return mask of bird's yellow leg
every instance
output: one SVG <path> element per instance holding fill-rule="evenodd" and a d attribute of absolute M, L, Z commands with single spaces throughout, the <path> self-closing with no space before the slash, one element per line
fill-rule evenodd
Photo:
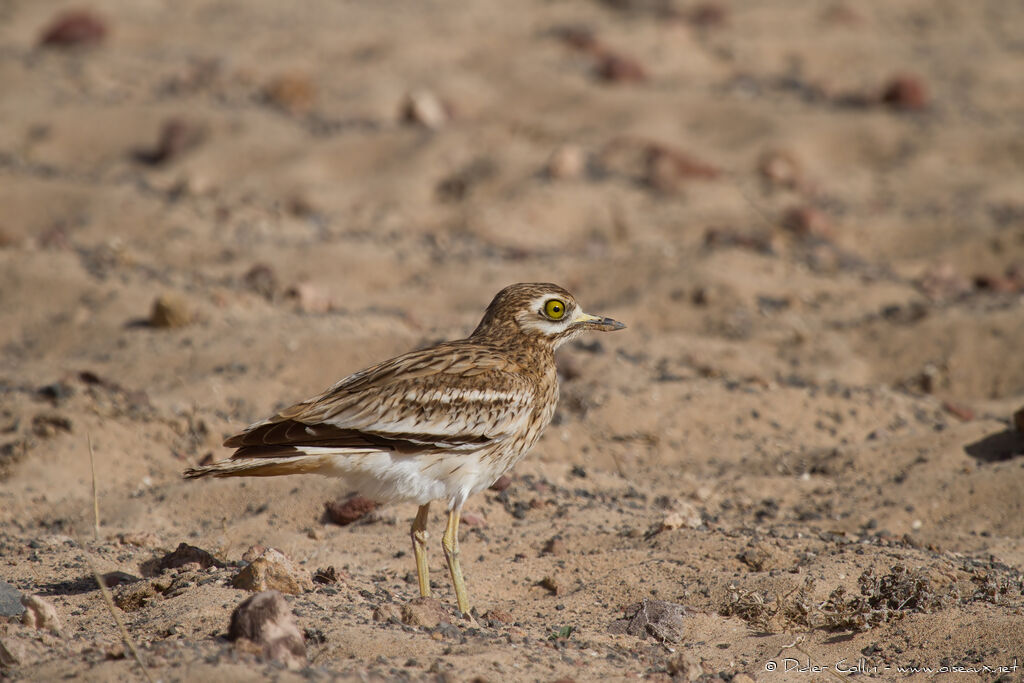
<path fill-rule="evenodd" d="M 420 593 L 421 597 L 430 597 L 431 593 L 426 551 L 426 545 L 428 537 L 428 533 L 426 529 L 429 510 L 429 502 L 420 506 L 412 525 L 411 532 Z"/>
<path fill-rule="evenodd" d="M 459 553 L 458 530 L 460 518 L 460 509 L 449 510 L 446 528 L 442 540 L 442 544 L 446 557 L 456 594 L 458 608 L 463 615 L 468 617 L 471 613 L 466 589 L 459 560 Z"/>

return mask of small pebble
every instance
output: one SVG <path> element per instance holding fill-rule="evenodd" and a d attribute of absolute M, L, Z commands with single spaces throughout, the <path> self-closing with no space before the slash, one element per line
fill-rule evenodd
<path fill-rule="evenodd" d="M 720 173 L 719 169 L 709 164 L 698 160 L 686 153 L 668 146 L 659 144 L 650 144 L 646 150 L 646 180 L 649 185 L 658 190 L 668 192 L 678 190 L 688 180 L 713 180 L 719 177 Z"/>
<path fill-rule="evenodd" d="M 257 654 L 269 659 L 283 662 L 288 668 L 296 669 L 306 665 L 306 653 L 304 640 L 287 601 L 279 592 L 271 590 L 258 593 L 241 602 L 232 613 L 228 639 L 234 641 L 238 650 Z"/>
<path fill-rule="evenodd" d="M 106 38 L 108 31 L 107 23 L 94 14 L 84 10 L 71 10 L 59 15 L 43 31 L 40 38 L 40 45 L 64 48 L 99 44 Z"/>
<path fill-rule="evenodd" d="M 1013 424 L 1015 429 L 1019 432 L 1024 433 L 1024 407 L 1022 407 L 1013 413 Z"/>
<path fill-rule="evenodd" d="M 438 599 L 434 598 L 418 597 L 401 607 L 401 621 L 406 625 L 432 629 L 443 623 L 450 623 L 450 618 Z"/>
<path fill-rule="evenodd" d="M 335 308 L 334 302 L 329 292 L 319 286 L 306 282 L 302 282 L 288 289 L 285 294 L 297 300 L 299 308 L 303 313 L 312 314 L 322 314 L 330 312 Z"/>
<path fill-rule="evenodd" d="M 785 150 L 769 150 L 762 155 L 758 163 L 758 171 L 764 180 L 772 187 L 791 190 L 799 189 L 803 184 L 803 172 L 800 164 L 793 154 Z"/>
<path fill-rule="evenodd" d="M 342 526 L 348 525 L 364 517 L 379 506 L 376 502 L 361 496 L 355 496 L 343 502 L 332 501 L 325 503 L 325 511 L 329 521 Z"/>
<path fill-rule="evenodd" d="M 259 295 L 268 301 L 272 301 L 275 296 L 278 295 L 278 275 L 275 274 L 272 266 L 265 263 L 258 263 L 245 272 L 247 273 L 242 276 L 242 281 L 247 290 Z"/>
<path fill-rule="evenodd" d="M 685 501 L 678 501 L 674 503 L 673 508 L 663 519 L 660 527 L 662 531 L 679 529 L 683 527 L 693 529 L 699 528 L 703 523 L 702 516 L 695 506 Z"/>
<path fill-rule="evenodd" d="M 186 301 L 177 294 L 167 293 L 159 296 L 153 303 L 149 319 L 150 325 L 155 328 L 167 329 L 184 327 L 192 323 L 192 315 Z"/>
<path fill-rule="evenodd" d="M 134 158 L 141 163 L 157 166 L 178 158 L 187 151 L 200 145 L 205 138 L 206 132 L 203 126 L 185 119 L 177 118 L 170 118 L 163 123 L 156 145 L 152 149 L 137 151 Z"/>
<path fill-rule="evenodd" d="M 316 99 L 316 87 L 307 75 L 295 73 L 278 76 L 269 81 L 263 89 L 262 93 L 265 101 L 290 114 L 302 114 L 307 113 L 312 109 Z"/>
<path fill-rule="evenodd" d="M 566 589 L 565 585 L 554 576 L 548 575 L 543 578 L 538 584 L 540 586 L 548 590 L 551 594 L 556 596 L 564 594 Z"/>
<path fill-rule="evenodd" d="M 400 114 L 403 121 L 420 125 L 426 128 L 435 130 L 444 126 L 450 120 L 450 111 L 444 102 L 435 94 L 428 90 L 421 89 L 410 92 L 403 101 Z"/>
<path fill-rule="evenodd" d="M 928 107 L 929 97 L 924 81 L 919 77 L 911 75 L 900 75 L 891 79 L 884 87 L 881 98 L 882 102 L 899 111 L 919 111 Z"/>
<path fill-rule="evenodd" d="M 62 621 L 54 605 L 40 596 L 28 594 L 22 596 L 21 602 L 26 611 L 22 614 L 22 623 L 30 628 L 49 630 L 56 635 L 61 635 L 63 631 Z"/>
<path fill-rule="evenodd" d="M 833 235 L 833 228 L 829 217 L 821 210 L 808 206 L 798 206 L 790 208 L 783 216 L 782 221 L 783 227 L 799 237 L 804 238 L 814 237 L 822 239 L 830 239 Z"/>
<path fill-rule="evenodd" d="M 291 594 L 299 594 L 313 589 L 313 583 L 308 573 L 295 564 L 281 552 L 273 548 L 268 548 L 232 578 L 231 585 L 236 588 L 253 591 L 278 591 Z"/>
<path fill-rule="evenodd" d="M 560 556 L 566 554 L 567 550 L 564 540 L 559 536 L 555 536 L 548 540 L 545 544 L 542 550 L 542 554 Z"/>
<path fill-rule="evenodd" d="M 500 492 L 504 491 L 511 485 L 512 479 L 506 475 L 502 475 L 488 488 L 493 491 Z"/>
<path fill-rule="evenodd" d="M 611 52 L 605 52 L 599 56 L 595 69 L 598 76 L 603 80 L 614 83 L 642 82 L 647 80 L 647 73 L 643 66 L 637 61 L 631 58 Z"/>
<path fill-rule="evenodd" d="M 581 148 L 575 145 L 563 145 L 555 150 L 548 162 L 546 169 L 547 174 L 550 178 L 564 180 L 579 178 L 583 173 L 585 166 L 584 154 Z"/>
<path fill-rule="evenodd" d="M 696 27 L 704 29 L 711 28 L 718 28 L 724 26 L 728 23 L 729 13 L 728 8 L 722 4 L 717 2 L 706 2 L 695 5 L 688 15 L 688 20 L 690 24 Z"/>

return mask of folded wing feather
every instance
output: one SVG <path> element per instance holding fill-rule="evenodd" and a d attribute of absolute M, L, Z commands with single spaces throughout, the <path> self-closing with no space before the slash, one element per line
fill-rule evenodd
<path fill-rule="evenodd" d="M 226 440 L 224 446 L 239 448 L 231 458 L 278 457 L 291 453 L 301 454 L 303 445 L 355 450 L 378 449 L 413 452 L 473 450 L 516 431 L 522 420 L 528 419 L 533 398 L 531 385 L 511 362 L 489 348 L 462 342 L 453 353 L 439 354 L 437 348 L 411 352 L 345 378 L 319 396 L 294 405 Z"/>

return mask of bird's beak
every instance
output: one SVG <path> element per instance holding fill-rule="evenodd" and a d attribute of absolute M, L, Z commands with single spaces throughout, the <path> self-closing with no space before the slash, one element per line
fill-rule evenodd
<path fill-rule="evenodd" d="M 622 329 L 626 327 L 626 325 L 611 318 L 592 315 L 580 312 L 573 323 L 587 329 L 592 329 L 604 331 L 612 331 Z"/>

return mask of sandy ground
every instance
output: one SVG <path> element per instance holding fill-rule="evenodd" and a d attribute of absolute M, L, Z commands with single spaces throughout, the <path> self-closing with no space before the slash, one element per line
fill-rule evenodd
<path fill-rule="evenodd" d="M 61 634 L 0 622 L 0 678 L 141 680 L 91 573 L 125 572 L 118 610 L 153 679 L 668 680 L 836 680 L 856 669 L 861 679 L 1022 680 L 1024 660 L 1024 439 L 1010 418 L 1024 403 L 1024 6 L 1010 2 L 694 2 L 666 0 L 374 3 L 93 0 L 86 7 L 107 30 L 90 45 L 39 45 L 64 3 L 12 0 L 0 4 L 0 576 L 16 592 L 42 595 L 62 618 Z M 476 623 L 457 620 L 438 540 L 444 517 L 434 510 L 431 567 L 446 625 L 400 616 L 417 594 L 407 533 L 413 507 L 385 507 L 344 528 L 325 520 L 324 504 L 345 497 L 344 485 L 320 477 L 184 482 L 180 472 L 205 457 L 224 457 L 223 436 L 374 361 L 471 330 L 494 292 L 516 281 L 554 281 L 571 289 L 588 310 L 624 320 L 630 327 L 562 350 L 562 400 L 553 426 L 512 475 L 511 487 L 469 500 L 462 544 Z M 231 611 L 249 594 L 230 585 L 250 545 L 278 548 L 307 574 L 333 566 L 338 580 L 287 598 L 306 641 L 308 664 L 290 671 L 226 640 Z M 616 628 L 645 598 L 686 606 L 672 627 Z M 223 566 L 153 567 L 182 542 L 211 552 Z M 89 442 L 94 450 L 101 528 L 94 538 Z M 150 597 L 134 604 L 123 597 L 132 585 Z"/>

